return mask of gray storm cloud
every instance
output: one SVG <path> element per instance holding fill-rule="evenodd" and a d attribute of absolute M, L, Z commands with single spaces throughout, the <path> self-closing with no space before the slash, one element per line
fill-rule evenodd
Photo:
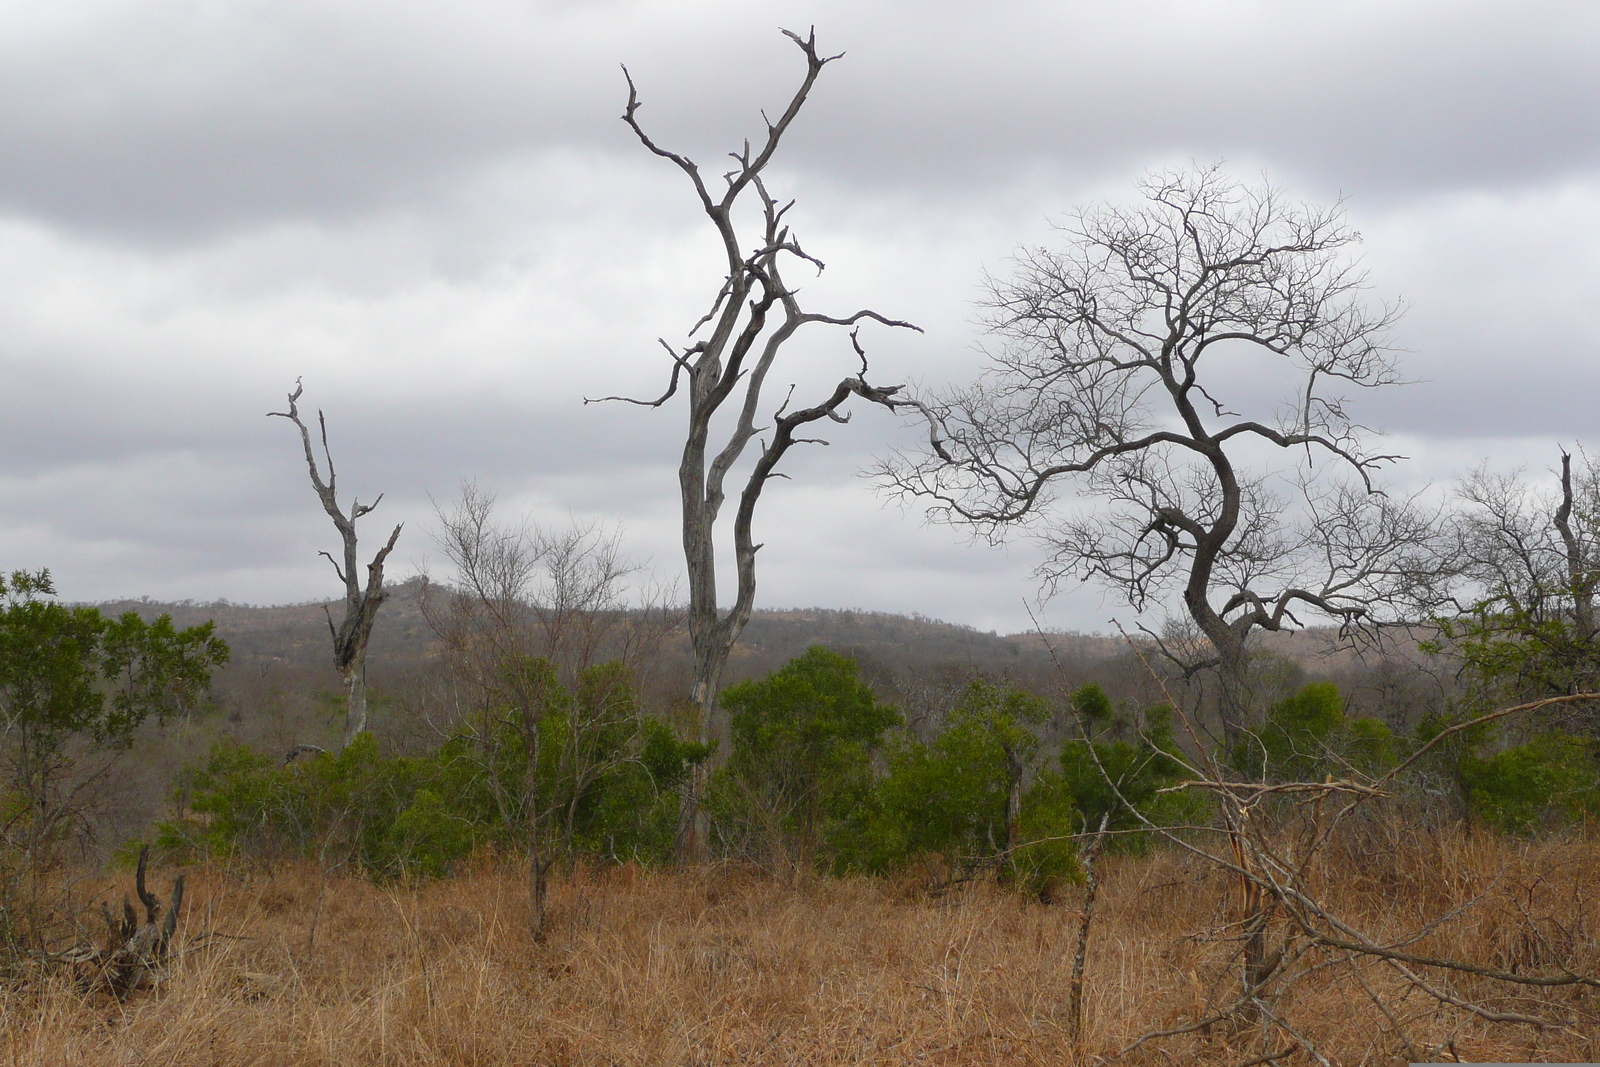
<path fill-rule="evenodd" d="M 1415 459 L 1403 481 L 1447 480 L 1483 454 L 1542 466 L 1555 440 L 1594 439 L 1595 355 L 1584 320 L 1600 280 L 1600 120 L 1596 10 L 1586 4 L 986 4 L 748 3 L 84 3 L 15 8 L 0 32 L 0 366 L 9 408 L 0 435 L 0 566 L 52 566 L 71 597 L 141 594 L 281 602 L 329 592 L 316 550 L 329 539 L 283 427 L 261 417 L 302 374 L 310 403 L 326 407 L 347 485 L 365 495 L 388 492 L 379 520 L 407 520 L 399 557 L 424 565 L 432 504 L 471 476 L 497 488 L 507 511 L 609 518 L 668 577 L 677 569 L 672 467 L 679 413 L 582 405 L 585 395 L 657 390 L 664 371 L 654 337 L 676 337 L 702 311 L 718 266 L 681 177 L 641 152 L 620 123 L 623 61 L 638 80 L 650 129 L 711 167 L 789 93 L 800 67 L 776 27 L 816 25 L 821 45 L 849 55 L 827 71 L 786 149 L 776 183 L 798 198 L 796 225 L 829 270 L 807 283 L 808 301 L 835 309 L 869 304 L 925 326 L 923 337 L 867 336 L 881 381 L 970 379 L 981 362 L 972 304 L 982 268 L 1002 273 L 1017 243 L 1056 240 L 1046 221 L 1087 200 L 1124 196 L 1146 166 L 1226 157 L 1243 174 L 1263 169 L 1297 196 L 1349 199 L 1378 297 L 1404 296 L 1410 309 L 1396 336 L 1416 385 L 1362 399 L 1367 421 L 1394 432 Z M 913 431 L 865 411 L 772 494 L 761 600 L 913 610 L 988 627 L 1024 627 L 1031 547 L 981 551 L 873 496 L 855 472 Z M 815 389 L 849 367 L 842 339 L 816 336 L 784 383 Z M 1114 610 L 1093 591 L 1058 598 L 1050 621 L 1095 628 Z"/>

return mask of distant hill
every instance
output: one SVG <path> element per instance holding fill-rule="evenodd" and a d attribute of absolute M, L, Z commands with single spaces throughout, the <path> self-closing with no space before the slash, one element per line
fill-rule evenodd
<path fill-rule="evenodd" d="M 862 674 L 890 699 L 903 702 L 916 688 L 925 700 L 929 685 L 950 692 L 975 674 L 1046 692 L 1096 679 L 1132 704 L 1163 699 L 1122 638 L 1076 633 L 995 633 L 920 616 L 829 608 L 790 608 L 757 610 L 742 634 L 723 678 L 728 685 L 770 672 L 815 644 L 826 646 L 861 661 Z M 329 715 L 325 708 L 336 690 L 327 617 L 342 618 L 342 600 L 269 606 L 239 605 L 225 601 L 165 603 L 146 598 L 101 603 L 102 612 L 135 611 L 146 618 L 168 613 L 179 626 L 212 621 L 235 655 L 216 680 L 216 697 L 239 717 L 260 718 L 263 703 L 289 710 L 278 711 L 301 726 Z M 371 640 L 367 674 L 374 692 L 409 702 L 438 655 L 438 642 L 422 612 L 422 581 L 410 581 L 390 587 Z M 1296 675 L 1345 678 L 1362 669 L 1329 629 L 1265 635 L 1261 643 L 1292 664 Z M 655 698 L 673 702 L 687 692 L 691 661 L 688 634 L 680 630 L 667 640 L 647 686 Z"/>
<path fill-rule="evenodd" d="M 1129 652 L 1123 637 L 1064 632 L 999 634 L 916 615 L 824 608 L 756 610 L 730 660 L 727 682 L 763 675 L 817 643 L 857 657 L 864 665 L 887 669 L 968 668 L 982 672 L 1033 672 L 1060 662 L 1078 664 L 1109 660 Z M 166 613 L 181 627 L 212 620 L 234 653 L 233 673 L 247 665 L 258 672 L 263 664 L 279 665 L 295 672 L 326 673 L 325 686 L 332 678 L 328 612 L 337 621 L 343 614 L 342 600 L 271 606 L 240 605 L 228 602 L 161 602 L 146 598 L 97 604 L 108 614 L 132 610 L 147 618 Z M 415 580 L 392 586 L 378 617 L 369 653 L 369 668 L 378 687 L 388 674 L 416 672 L 437 652 L 437 640 L 424 617 L 420 601 L 422 582 Z M 1261 645 L 1310 672 L 1319 674 L 1348 668 L 1352 656 L 1329 627 L 1292 633 L 1260 635 Z M 669 640 L 666 655 L 688 661 L 687 635 L 681 632 Z"/>
<path fill-rule="evenodd" d="M 929 662 L 980 666 L 1049 657 L 1042 637 L 1035 633 L 1003 635 L 919 616 L 820 608 L 755 611 L 729 664 L 733 680 L 765 672 L 817 644 L 879 660 Z M 239 661 L 269 660 L 297 668 L 317 669 L 331 658 L 328 612 L 336 622 L 343 614 L 342 600 L 273 606 L 240 605 L 229 602 L 162 602 L 146 598 L 96 604 L 105 613 L 134 611 L 146 618 L 168 613 L 180 627 L 212 620 Z M 420 664 L 436 652 L 436 639 L 420 609 L 421 582 L 415 580 L 390 587 L 374 630 L 369 659 L 372 671 Z M 1112 657 L 1125 648 L 1120 638 L 1052 633 L 1047 637 L 1059 654 L 1088 658 Z M 686 634 L 672 643 L 687 645 Z"/>

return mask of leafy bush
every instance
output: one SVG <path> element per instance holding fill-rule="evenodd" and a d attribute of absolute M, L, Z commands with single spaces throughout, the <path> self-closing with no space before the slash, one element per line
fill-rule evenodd
<path fill-rule="evenodd" d="M 1209 811 L 1205 798 L 1192 792 L 1163 793 L 1159 791 L 1188 777 L 1172 731 L 1170 708 L 1159 706 L 1145 711 L 1137 740 L 1071 739 L 1064 746 L 1060 756 L 1061 783 L 1082 819 L 1078 829 L 1092 833 L 1104 817 L 1108 831 L 1133 831 L 1147 824 L 1174 826 L 1202 821 Z M 1110 705 L 1099 685 L 1086 685 L 1073 693 L 1073 704 L 1085 726 L 1110 722 Z M 1130 834 L 1112 839 L 1118 849 L 1148 848 L 1147 835 Z"/>
<path fill-rule="evenodd" d="M 1592 741 L 1564 734 L 1547 733 L 1487 756 L 1467 755 L 1460 770 L 1473 819 L 1489 827 L 1512 832 L 1526 832 L 1539 827 L 1600 814 L 1600 769 Z"/>
<path fill-rule="evenodd" d="M 1313 683 L 1271 708 L 1260 728 L 1245 738 L 1231 753 L 1235 767 L 1248 777 L 1263 781 L 1317 781 L 1329 774 L 1342 776 L 1354 771 L 1371 776 L 1394 764 L 1396 758 L 1394 737 L 1387 726 L 1372 718 L 1347 718 L 1337 686 L 1331 683 Z"/>
<path fill-rule="evenodd" d="M 1519 743 L 1509 745 L 1498 723 L 1488 723 L 1457 733 L 1435 747 L 1417 773 L 1451 783 L 1458 792 L 1462 813 L 1468 821 L 1507 832 L 1528 832 L 1600 813 L 1600 756 L 1592 740 L 1547 730 Z M 1452 725 L 1452 718 L 1434 716 L 1421 722 L 1413 743 L 1426 744 Z"/>
<path fill-rule="evenodd" d="M 895 708 L 879 703 L 871 688 L 859 680 L 855 661 L 818 645 L 766 677 L 732 686 L 721 698 L 730 718 L 731 750 L 727 763 L 714 775 L 708 791 L 707 808 L 724 850 L 753 855 L 773 869 L 812 869 L 834 824 L 851 812 L 872 788 L 872 757 L 882 745 L 885 732 L 902 721 Z"/>
<path fill-rule="evenodd" d="M 1040 774 L 1025 794 L 1019 789 L 1021 778 L 1034 769 L 1040 746 L 1035 729 L 1048 718 L 1048 708 L 1040 698 L 1016 689 L 1003 690 L 983 682 L 973 682 L 937 737 L 927 743 L 904 736 L 888 749 L 887 771 L 838 833 L 838 866 L 880 873 L 900 868 L 919 856 L 937 852 L 953 865 L 969 870 L 1006 860 L 1001 869 L 1032 889 L 1076 870 L 1075 851 L 1070 841 L 1060 840 L 1072 833 L 1075 813 L 1072 796 L 1058 781 Z M 1008 852 L 1009 816 L 1015 819 L 1015 845 Z M 1012 799 L 1020 794 L 1019 810 L 1011 812 Z"/>
<path fill-rule="evenodd" d="M 563 854 L 586 853 L 651 862 L 669 858 L 678 819 L 678 788 L 701 753 L 698 746 L 678 742 L 669 727 L 639 714 L 627 675 L 611 664 L 584 673 L 576 694 L 569 693 L 536 661 L 523 665 L 545 689 L 546 712 L 539 721 L 539 758 L 530 784 L 523 731 L 507 719 L 488 734 L 460 731 L 427 756 L 384 757 L 371 734 L 361 734 L 340 753 L 314 753 L 285 764 L 231 741 L 217 744 L 203 764 L 187 773 L 178 791 L 182 815 L 159 826 L 156 843 L 171 854 L 268 857 L 316 857 L 326 864 L 351 863 L 379 879 L 445 875 L 477 847 L 524 848 L 529 837 L 529 810 L 541 813 L 531 830 Z"/>

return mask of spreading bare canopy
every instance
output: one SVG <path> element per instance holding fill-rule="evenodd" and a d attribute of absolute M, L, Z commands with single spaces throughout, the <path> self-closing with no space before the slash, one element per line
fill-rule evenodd
<path fill-rule="evenodd" d="M 1349 394 L 1399 380 L 1387 336 L 1398 309 L 1368 300 L 1365 274 L 1351 254 L 1359 239 L 1340 209 L 1293 204 L 1271 187 L 1245 185 L 1215 168 L 1157 173 L 1140 182 L 1141 204 L 1082 210 L 1063 226 L 1064 246 L 1023 249 L 1010 278 L 988 280 L 986 322 L 997 340 L 987 372 L 972 386 L 920 398 L 932 432 L 926 452 L 894 455 L 880 471 L 891 489 L 928 500 L 931 515 L 998 541 L 1023 523 L 1054 548 L 1044 578 L 1095 577 L 1122 591 L 1136 608 L 1169 588 L 1181 588 L 1188 612 L 1223 658 L 1254 627 L 1280 629 L 1300 603 L 1352 622 L 1371 612 L 1375 587 L 1411 581 L 1427 526 L 1413 510 L 1374 492 L 1374 474 L 1388 461 L 1345 407 Z M 1101 503 L 1094 508 L 1062 496 L 1066 486 Z"/>

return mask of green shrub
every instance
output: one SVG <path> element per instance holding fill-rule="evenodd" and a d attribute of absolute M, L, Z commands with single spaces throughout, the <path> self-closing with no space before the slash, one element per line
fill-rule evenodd
<path fill-rule="evenodd" d="M 723 850 L 754 856 L 774 868 L 810 868 L 816 864 L 836 822 L 848 816 L 872 788 L 872 756 L 882 745 L 885 732 L 902 721 L 895 708 L 879 703 L 871 688 L 859 680 L 855 661 L 821 647 L 813 647 L 767 677 L 733 686 L 723 694 L 722 703 L 729 713 L 731 746 L 728 762 L 714 775 L 705 801 Z"/>
<path fill-rule="evenodd" d="M 1353 771 L 1372 776 L 1395 764 L 1395 742 L 1389 727 L 1372 718 L 1347 718 L 1337 686 L 1331 683 L 1313 683 L 1270 708 L 1260 728 L 1242 740 L 1231 755 L 1236 769 L 1255 781 L 1321 781 L 1326 775 L 1345 776 Z"/>
<path fill-rule="evenodd" d="M 1017 813 L 1017 848 L 1006 857 L 1008 801 L 1016 775 L 1035 771 L 1040 745 L 1035 729 L 1049 717 L 1044 701 L 1026 692 L 973 682 L 939 734 L 928 743 L 903 736 L 887 749 L 887 770 L 837 835 L 839 867 L 880 873 L 899 869 L 918 857 L 936 852 L 956 867 L 971 870 L 994 864 L 1028 888 L 1039 888 L 1044 880 L 1076 871 L 1075 849 L 1065 838 L 1073 832 L 1075 810 L 1070 792 L 1051 776 L 1037 774 Z"/>
<path fill-rule="evenodd" d="M 217 744 L 202 765 L 186 773 L 178 791 L 183 814 L 158 826 L 155 844 L 172 854 L 193 856 L 314 857 L 326 864 L 348 862 L 381 879 L 442 876 L 480 846 L 517 850 L 527 847 L 531 809 L 541 846 L 567 856 L 586 853 L 653 863 L 670 857 L 678 816 L 678 789 L 693 763 L 705 756 L 699 746 L 678 742 L 669 726 L 640 715 L 625 671 L 608 664 L 583 673 L 574 696 L 558 685 L 542 660 L 519 664 L 520 681 L 538 689 L 545 711 L 537 723 L 539 757 L 530 783 L 524 733 L 510 716 L 495 717 L 488 732 L 459 731 L 432 753 L 418 757 L 383 757 L 372 734 L 361 734 L 340 753 L 314 753 L 285 764 L 231 741 Z"/>
<path fill-rule="evenodd" d="M 1062 785 L 1082 819 L 1078 828 L 1088 833 L 1097 829 L 1103 817 L 1108 830 L 1124 832 L 1111 841 L 1117 849 L 1143 849 L 1150 844 L 1147 834 L 1127 834 L 1149 823 L 1159 826 L 1176 826 L 1203 821 L 1210 812 L 1205 796 L 1192 792 L 1159 792 L 1189 777 L 1172 732 L 1170 708 L 1160 706 L 1146 710 L 1138 740 L 1101 741 L 1080 738 L 1067 741 L 1060 755 Z M 1109 703 L 1097 685 L 1084 686 L 1074 694 L 1074 707 L 1105 707 L 1102 715 L 1082 715 L 1085 725 L 1109 721 Z"/>
<path fill-rule="evenodd" d="M 1522 832 L 1600 814 L 1600 769 L 1592 741 L 1565 734 L 1547 733 L 1487 756 L 1466 755 L 1462 761 L 1461 776 L 1472 818 L 1489 827 L 1512 832 Z"/>

